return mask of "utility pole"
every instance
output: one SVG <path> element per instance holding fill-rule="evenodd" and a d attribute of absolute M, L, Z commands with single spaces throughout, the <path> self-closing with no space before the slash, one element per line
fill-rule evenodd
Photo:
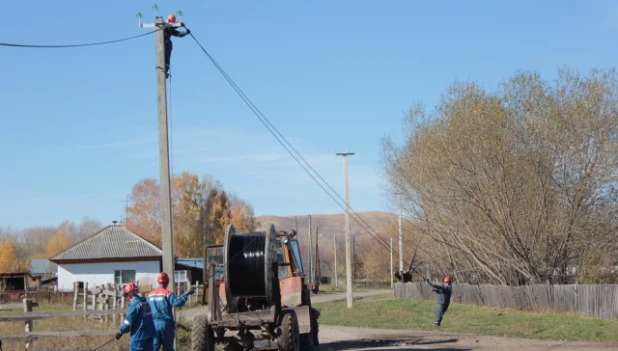
<path fill-rule="evenodd" d="M 141 14 L 138 14 L 140 28 L 158 28 L 155 34 L 156 52 L 156 64 L 155 68 L 157 85 L 159 152 L 160 188 L 160 216 L 162 235 L 162 265 L 163 271 L 168 273 L 169 279 L 169 284 L 174 290 L 175 284 L 174 274 L 175 270 L 174 249 L 172 216 L 171 205 L 171 194 L 170 173 L 169 150 L 168 122 L 167 117 L 167 99 L 166 88 L 167 70 L 165 56 L 165 42 L 164 29 L 171 27 L 181 27 L 184 25 L 180 22 L 172 23 L 165 23 L 162 18 L 156 15 L 157 8 L 155 4 L 155 22 L 146 24 L 141 23 Z M 176 336 L 174 339 L 174 349 L 176 349 Z"/>
<path fill-rule="evenodd" d="M 319 238 L 319 226 L 316 225 L 316 234 L 315 255 L 316 257 L 315 268 L 318 285 L 320 282 L 321 272 L 320 265 L 320 261 L 319 244 L 318 246 Z"/>
<path fill-rule="evenodd" d="M 342 153 L 336 153 L 337 156 L 343 156 L 343 173 L 344 185 L 345 219 L 345 225 L 346 263 L 346 276 L 347 306 L 349 309 L 353 307 L 352 286 L 352 270 L 351 247 L 351 239 L 349 217 L 349 205 L 348 182 L 348 169 L 347 156 L 355 155 L 353 154 L 355 153 L 346 151 Z"/>
<path fill-rule="evenodd" d="M 334 254 L 334 258 L 335 266 L 334 264 L 335 273 L 334 271 L 335 281 L 335 287 L 338 287 L 338 281 L 337 262 L 337 248 L 336 235 L 333 235 Z"/>
<path fill-rule="evenodd" d="M 312 237 L 312 226 L 311 215 L 309 215 L 309 222 L 308 243 L 308 266 L 309 282 L 313 284 L 313 268 Z"/>
<path fill-rule="evenodd" d="M 298 234 L 298 227 L 297 216 L 294 217 L 295 225 L 295 229 Z"/>
<path fill-rule="evenodd" d="M 399 211 L 398 224 L 399 246 L 399 269 L 401 273 L 403 270 L 403 255 L 402 246 L 403 248 L 402 239 L 402 202 L 401 198 L 402 194 L 399 192 L 397 193 L 398 197 Z"/>
<path fill-rule="evenodd" d="M 391 284 L 391 288 L 393 288 L 393 239 L 391 236 L 390 241 L 390 274 Z"/>

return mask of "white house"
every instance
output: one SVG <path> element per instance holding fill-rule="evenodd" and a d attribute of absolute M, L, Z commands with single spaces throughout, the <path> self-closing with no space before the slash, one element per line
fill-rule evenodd
<path fill-rule="evenodd" d="M 91 236 L 49 259 L 57 264 L 58 290 L 63 291 L 72 291 L 74 281 L 87 282 L 89 286 L 111 283 L 122 284 L 139 281 L 139 285 L 149 285 L 156 286 L 156 276 L 162 269 L 162 250 L 157 246 L 134 233 L 121 225 L 110 225 Z"/>

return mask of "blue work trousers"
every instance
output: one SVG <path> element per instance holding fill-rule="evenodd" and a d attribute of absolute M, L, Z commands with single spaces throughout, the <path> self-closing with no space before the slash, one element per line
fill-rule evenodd
<path fill-rule="evenodd" d="M 153 351 L 159 351 L 162 345 L 164 351 L 174 351 L 173 347 L 175 335 L 175 325 L 174 321 L 170 321 L 160 320 L 155 319 L 154 322 L 156 332 L 153 344 Z"/>
<path fill-rule="evenodd" d="M 129 344 L 129 351 L 153 351 L 153 338 L 146 338 L 148 339 L 136 340 L 131 340 Z"/>
<path fill-rule="evenodd" d="M 444 314 L 445 314 L 449 306 L 449 304 L 438 304 L 435 314 L 435 324 L 440 325 Z"/>

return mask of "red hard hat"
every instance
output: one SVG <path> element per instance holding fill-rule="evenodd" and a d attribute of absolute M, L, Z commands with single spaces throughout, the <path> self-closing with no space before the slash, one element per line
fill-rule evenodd
<path fill-rule="evenodd" d="M 451 278 L 450 276 L 446 276 L 444 279 L 444 283 L 447 284 L 451 283 Z"/>
<path fill-rule="evenodd" d="M 168 23 L 172 23 L 176 22 L 176 18 L 174 14 L 170 14 L 169 16 L 168 14 L 167 21 Z"/>
<path fill-rule="evenodd" d="M 169 283 L 169 277 L 167 273 L 163 272 L 162 272 L 158 274 L 157 278 L 157 282 L 160 284 L 164 284 L 164 285 Z"/>
<path fill-rule="evenodd" d="M 137 288 L 135 284 L 131 282 L 131 283 L 126 284 L 123 289 L 123 293 L 126 295 L 132 292 L 137 291 Z"/>

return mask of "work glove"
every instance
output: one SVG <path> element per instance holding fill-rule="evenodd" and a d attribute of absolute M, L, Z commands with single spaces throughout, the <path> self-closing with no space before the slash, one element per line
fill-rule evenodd
<path fill-rule="evenodd" d="M 195 293 L 195 288 L 190 288 L 192 289 L 188 290 L 186 294 L 189 295 L 191 295 Z"/>
<path fill-rule="evenodd" d="M 122 333 L 118 332 L 115 336 L 116 340 L 118 340 L 122 337 Z"/>

